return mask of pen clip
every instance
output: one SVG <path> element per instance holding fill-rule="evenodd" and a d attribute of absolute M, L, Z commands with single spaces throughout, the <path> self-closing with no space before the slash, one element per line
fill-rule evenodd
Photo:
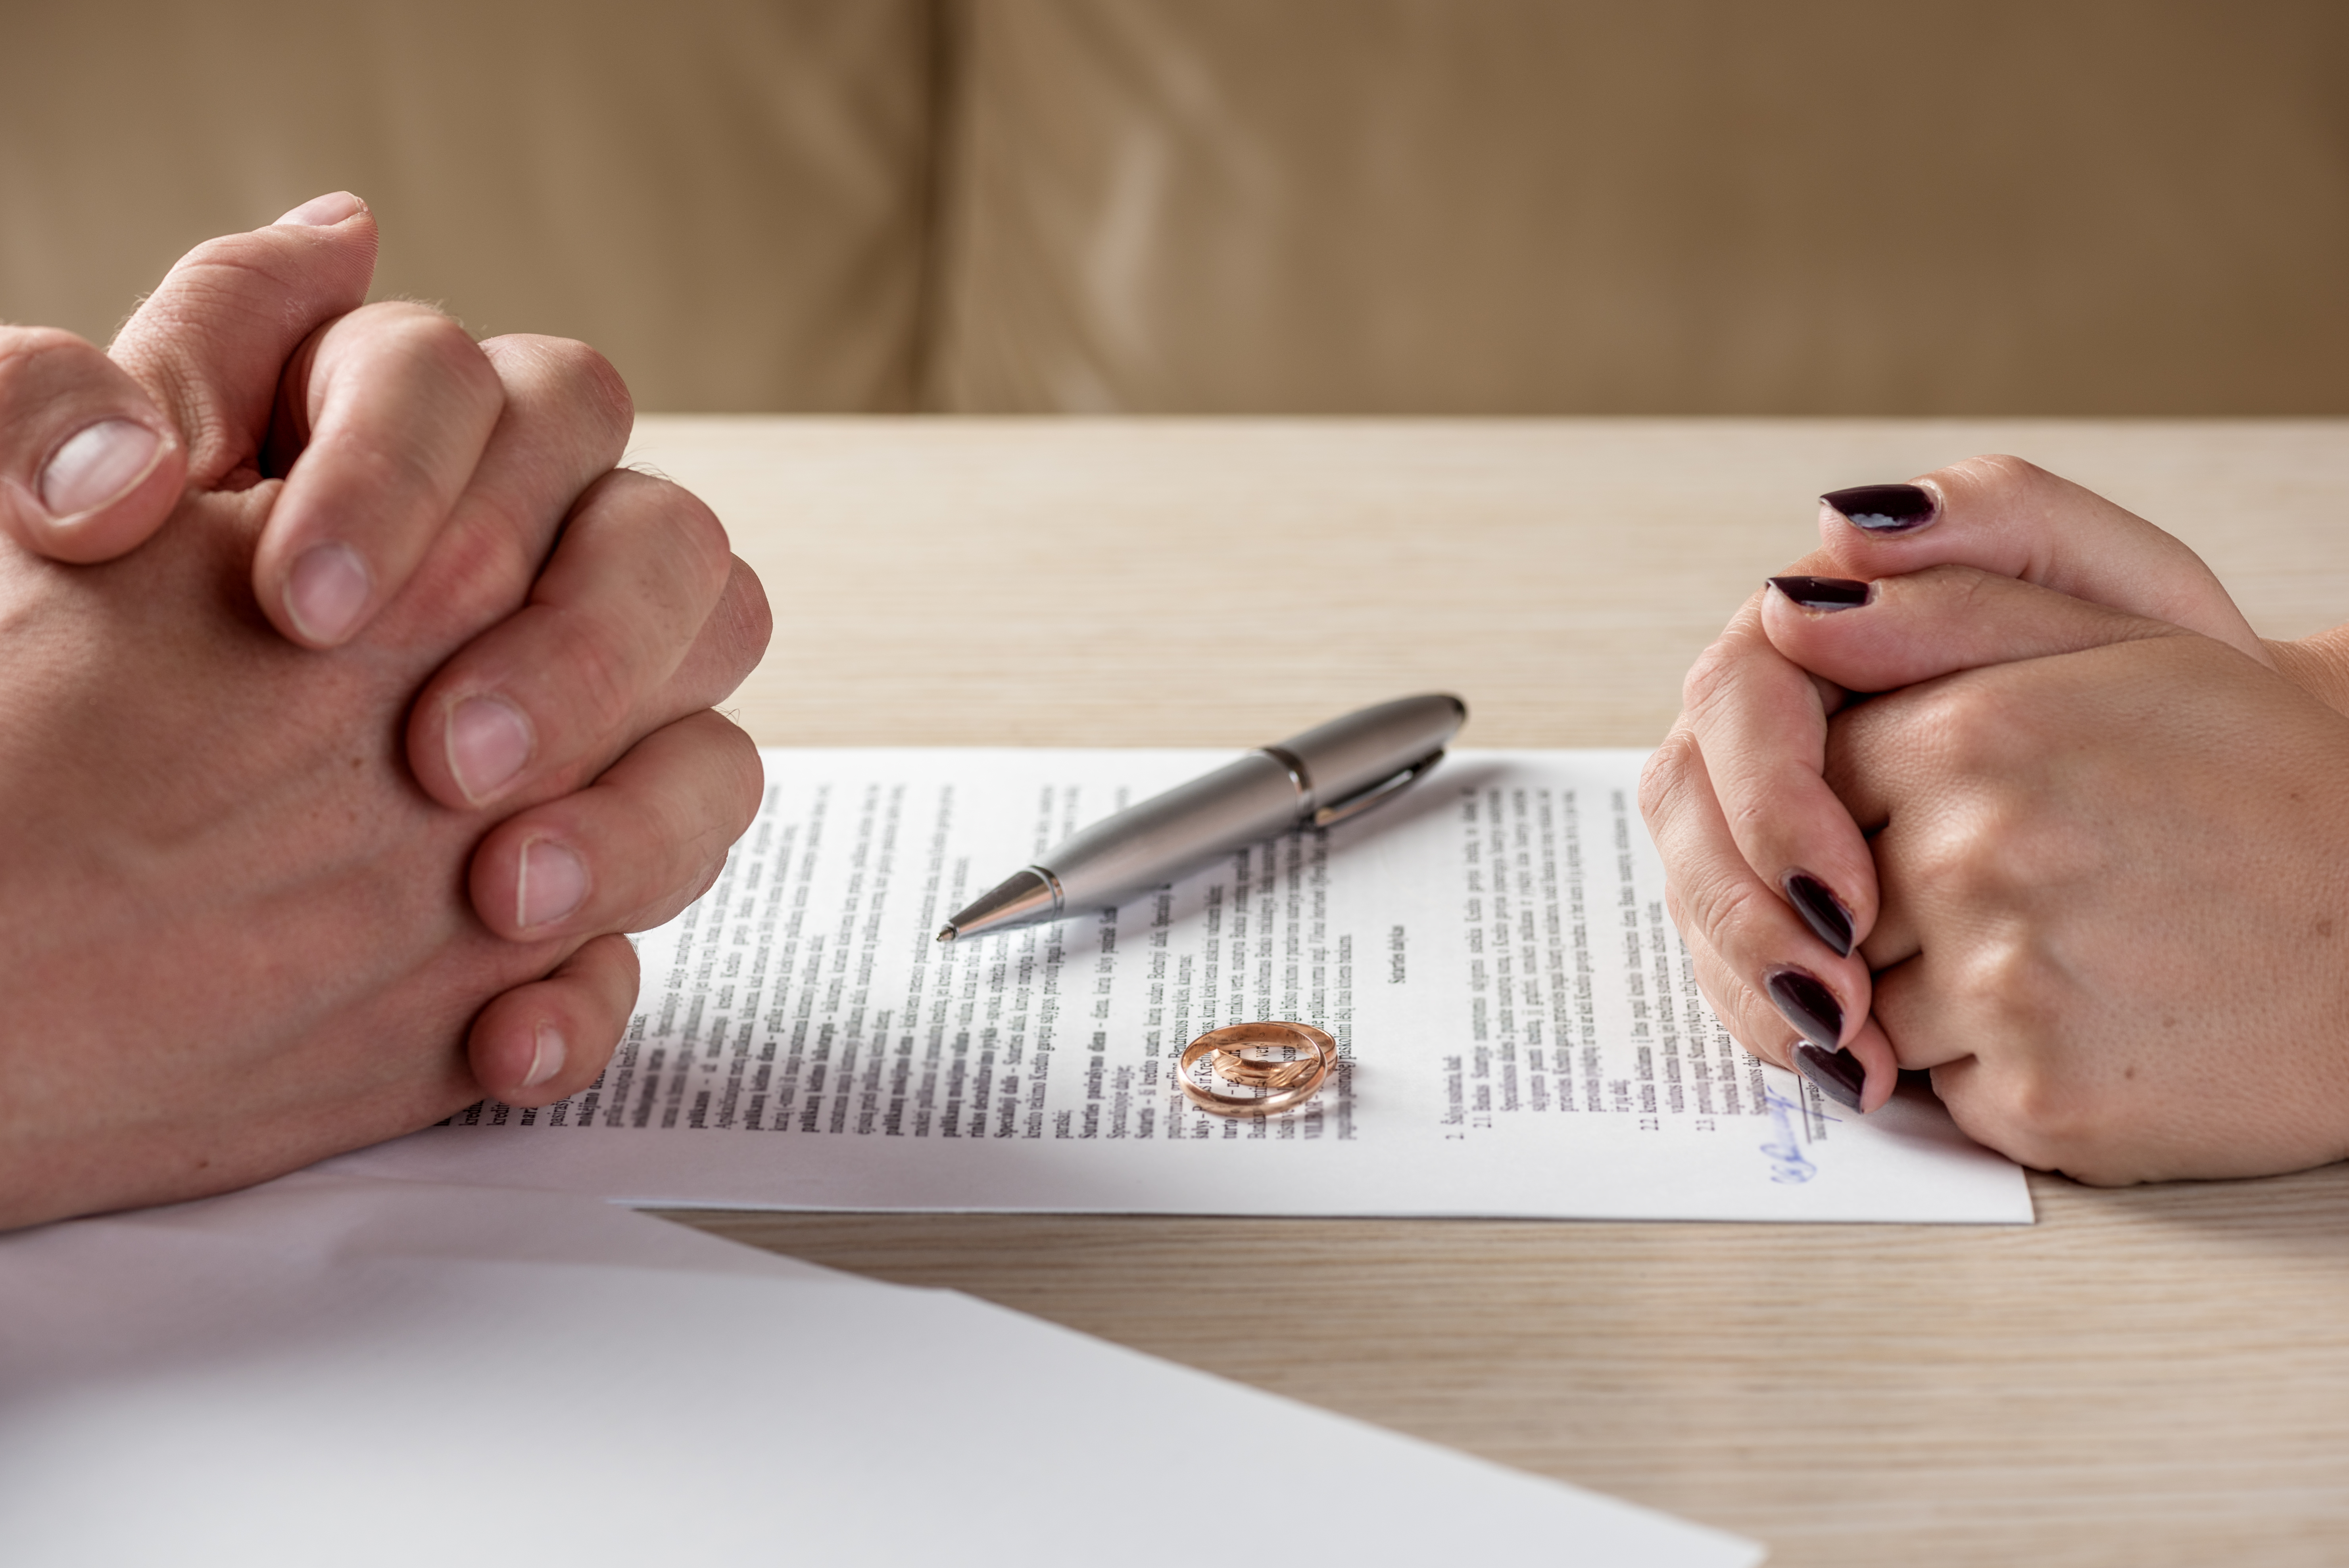
<path fill-rule="evenodd" d="M 1404 789 L 1440 762 L 1445 753 L 1440 749 L 1344 799 L 1316 810 L 1309 820 L 1314 828 L 1324 828 L 1359 814 L 1381 803 Z"/>

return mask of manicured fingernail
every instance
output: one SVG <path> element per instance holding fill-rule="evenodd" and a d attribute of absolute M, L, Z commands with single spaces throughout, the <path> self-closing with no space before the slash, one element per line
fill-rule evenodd
<path fill-rule="evenodd" d="M 1815 935 L 1835 951 L 1838 957 L 1848 957 L 1852 947 L 1853 922 L 1849 913 L 1823 882 L 1802 871 L 1788 871 L 1781 886 L 1789 903 Z"/>
<path fill-rule="evenodd" d="M 162 449 L 160 436 L 145 426 L 126 418 L 109 418 L 87 427 L 67 438 L 50 459 L 39 480 L 41 502 L 55 518 L 65 519 L 90 511 L 127 493 L 151 470 Z"/>
<path fill-rule="evenodd" d="M 274 225 L 332 226 L 367 210 L 365 202 L 356 195 L 346 191 L 338 191 L 315 198 L 288 211 L 277 220 Z"/>
<path fill-rule="evenodd" d="M 446 741 L 449 764 L 457 782 L 471 801 L 481 803 L 512 779 L 529 760 L 534 739 L 527 718 L 512 704 L 492 696 L 471 696 L 456 705 L 448 716 Z"/>
<path fill-rule="evenodd" d="M 1849 1109 L 1859 1112 L 1866 1075 L 1864 1067 L 1848 1049 L 1825 1050 L 1806 1042 L 1795 1045 L 1792 1055 L 1796 1069 L 1825 1096 Z"/>
<path fill-rule="evenodd" d="M 566 1044 L 561 1033 L 551 1025 L 543 1023 L 536 1028 L 533 1063 L 520 1087 L 526 1089 L 533 1088 L 552 1078 L 562 1070 L 567 1053 Z"/>
<path fill-rule="evenodd" d="M 368 599 L 371 579 L 365 562 L 354 550 L 338 542 L 313 546 L 296 560 L 287 578 L 285 607 L 298 631 L 310 641 L 329 645 L 338 643 L 355 624 Z"/>
<path fill-rule="evenodd" d="M 1826 612 L 1834 612 L 1866 605 L 1873 596 L 1873 584 L 1863 581 L 1802 575 L 1791 575 L 1768 578 L 1769 584 L 1804 609 Z"/>
<path fill-rule="evenodd" d="M 580 858 L 564 847 L 546 841 L 534 841 L 526 846 L 521 857 L 517 882 L 517 925 L 526 930 L 562 919 L 578 907 L 588 892 L 587 872 Z"/>
<path fill-rule="evenodd" d="M 1858 529 L 1876 534 L 1906 533 L 1929 526 L 1938 516 L 1937 500 L 1932 493 L 1917 485 L 1902 483 L 1859 486 L 1829 492 L 1819 499 Z"/>
<path fill-rule="evenodd" d="M 1817 979 L 1803 970 L 1779 967 L 1765 975 L 1765 988 L 1783 1015 L 1809 1040 L 1827 1051 L 1837 1049 L 1843 1019 L 1842 1009 L 1835 995 Z"/>

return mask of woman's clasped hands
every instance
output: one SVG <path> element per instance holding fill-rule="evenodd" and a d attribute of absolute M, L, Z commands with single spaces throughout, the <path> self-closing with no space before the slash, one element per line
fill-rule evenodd
<path fill-rule="evenodd" d="M 1687 676 L 1684 713 L 1648 768 L 1641 803 L 1667 867 L 1670 899 L 1708 999 L 1741 1044 L 1856 1111 L 1880 1108 L 1903 1070 L 1925 1070 L 1961 1129 L 2018 1161 L 2100 1184 L 2282 1172 L 2349 1156 L 2349 662 L 2341 631 L 2294 643 L 2262 642 L 2200 559 L 2172 536 L 2090 492 L 2011 457 L 1963 461 L 1914 482 L 1831 492 L 1821 505 L 1822 549 L 1751 598 Z"/>

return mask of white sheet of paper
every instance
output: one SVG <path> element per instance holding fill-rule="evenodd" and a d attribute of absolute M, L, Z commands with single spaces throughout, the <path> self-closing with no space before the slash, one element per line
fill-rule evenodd
<path fill-rule="evenodd" d="M 220 1200 L 48 1227 L 0 1239 L 0 1553 L 13 1568 L 235 1568 L 560 1564 L 1070 1564 L 1476 1563 L 1745 1568 L 1764 1554 L 1753 1543 L 1232 1385 L 951 1293 L 893 1287 L 773 1257 L 576 1196 L 304 1174 Z"/>
<path fill-rule="evenodd" d="M 1408 794 L 1352 821 L 1258 846 L 1126 906 L 940 946 L 933 935 L 948 913 L 1079 827 L 1228 759 L 1229 753 L 1097 750 L 768 750 L 765 807 L 709 895 L 642 944 L 644 989 L 626 1041 L 595 1088 L 543 1111 L 481 1106 L 448 1124 L 337 1161 L 340 1168 L 388 1175 L 565 1188 L 635 1202 L 810 1208 L 2030 1222 L 2031 1202 L 2019 1169 L 1969 1141 L 1928 1093 L 1910 1089 L 1864 1120 L 1741 1052 L 1703 1004 L 1664 909 L 1661 866 L 1636 810 L 1639 751 L 1458 752 Z M 1181 1047 L 1210 1026 L 1273 1017 L 1314 1023 L 1338 1037 L 1345 1064 L 1316 1102 L 1274 1119 L 1219 1119 L 1188 1107 L 1171 1079 Z"/>

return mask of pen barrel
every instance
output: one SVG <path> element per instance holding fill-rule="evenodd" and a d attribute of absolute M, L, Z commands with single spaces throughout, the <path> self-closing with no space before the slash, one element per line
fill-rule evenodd
<path fill-rule="evenodd" d="M 1302 767 L 1313 810 L 1330 808 L 1392 776 L 1401 769 L 1444 750 L 1465 717 L 1465 706 L 1455 696 L 1446 694 L 1425 694 L 1379 704 L 1319 726 L 1268 749 L 1289 757 Z"/>
<path fill-rule="evenodd" d="M 1285 765 L 1258 750 L 1201 777 L 1093 824 L 1057 847 L 1040 865 L 1060 882 L 1064 912 L 1116 903 L 1124 896 L 1171 882 L 1235 850 L 1286 832 L 1299 821 L 1306 803 Z"/>

